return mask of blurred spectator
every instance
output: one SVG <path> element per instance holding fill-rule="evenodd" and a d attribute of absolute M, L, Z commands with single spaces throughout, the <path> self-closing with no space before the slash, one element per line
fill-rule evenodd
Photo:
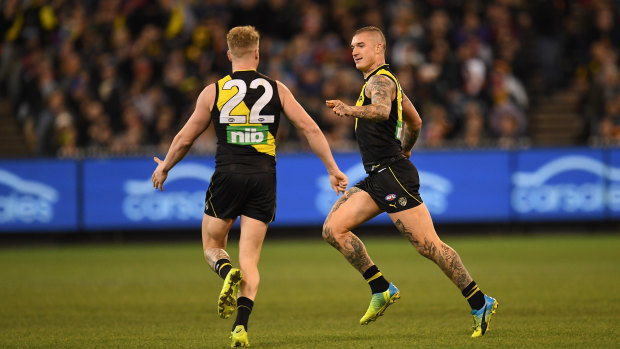
<path fill-rule="evenodd" d="M 69 156 L 74 155 L 76 151 L 76 142 L 77 136 L 73 117 L 68 110 L 66 105 L 64 96 L 61 90 L 53 90 L 47 94 L 44 107 L 37 119 L 36 126 L 36 154 L 40 156 L 47 156 L 57 154 Z"/>
<path fill-rule="evenodd" d="M 34 154 L 49 156 L 78 154 L 80 149 L 92 148 L 102 152 L 117 153 L 163 150 L 192 112 L 193 102 L 203 87 L 228 73 L 230 66 L 226 53 L 225 33 L 231 26 L 253 24 L 261 33 L 261 70 L 285 82 L 316 121 L 337 151 L 355 147 L 352 121 L 334 117 L 324 105 L 324 99 L 357 100 L 362 81 L 352 62 L 349 44 L 355 29 L 374 24 L 384 30 L 388 44 L 388 60 L 395 68 L 403 89 L 425 120 L 419 147 L 511 145 L 529 133 L 527 113 L 536 102 L 528 92 L 542 79 L 543 90 L 549 93 L 575 80 L 581 94 L 580 111 L 588 121 L 591 136 L 614 140 L 619 79 L 617 53 L 620 48 L 619 5 L 609 1 L 498 0 L 450 1 L 394 0 L 386 3 L 378 1 L 317 1 L 253 0 L 221 1 L 157 0 L 28 1 L 6 0 L 0 14 L 0 34 L 3 38 L 0 56 L 0 97 L 9 100 Z M 302 150 L 306 147 L 284 121 L 278 137 L 291 150 Z M 213 135 L 208 130 L 194 150 L 212 153 Z"/>
<path fill-rule="evenodd" d="M 465 107 L 463 134 L 463 140 L 466 147 L 471 148 L 475 148 L 483 146 L 488 140 L 488 135 L 486 134 L 485 119 L 480 106 L 478 102 L 468 102 Z"/>

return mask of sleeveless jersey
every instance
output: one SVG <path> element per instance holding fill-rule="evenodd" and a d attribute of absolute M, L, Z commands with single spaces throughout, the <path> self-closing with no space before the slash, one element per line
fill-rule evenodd
<path fill-rule="evenodd" d="M 402 157 L 402 149 L 400 140 L 401 136 L 402 122 L 402 91 L 399 83 L 397 79 L 390 69 L 388 64 L 379 67 L 366 78 L 360 95 L 355 106 L 362 106 L 371 104 L 371 98 L 365 96 L 365 92 L 366 86 L 370 78 L 375 75 L 383 75 L 388 77 L 395 83 L 396 89 L 396 97 L 392 102 L 388 120 L 380 122 L 375 122 L 368 120 L 356 118 L 355 132 L 365 170 L 369 172 L 386 161 L 393 159 Z"/>
<path fill-rule="evenodd" d="M 224 172 L 247 173 L 275 172 L 276 157 L 275 148 L 275 137 L 278 129 L 282 108 L 276 82 L 270 78 L 253 70 L 246 71 L 236 71 L 216 82 L 216 94 L 213 109 L 211 113 L 217 139 L 217 146 L 215 162 L 217 170 Z"/>

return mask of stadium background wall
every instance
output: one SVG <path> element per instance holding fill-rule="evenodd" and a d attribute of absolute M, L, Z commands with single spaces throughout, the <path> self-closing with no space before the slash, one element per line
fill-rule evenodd
<path fill-rule="evenodd" d="M 528 150 L 420 151 L 413 154 L 413 161 L 419 169 L 422 185 L 421 194 L 436 222 L 461 224 L 582 221 L 589 222 L 616 222 L 620 220 L 620 148 L 541 148 Z M 198 227 L 203 211 L 205 192 L 214 169 L 214 158 L 192 156 L 179 163 L 170 173 L 163 192 L 154 191 L 151 182 L 151 174 L 155 166 L 151 158 L 88 158 L 80 160 L 0 160 L 0 233 L 87 233 L 91 231 L 188 229 Z M 336 197 L 328 184 L 328 177 L 320 161 L 312 154 L 279 154 L 278 159 L 278 194 L 275 227 L 307 227 L 321 225 Z M 358 153 L 339 153 L 334 155 L 340 167 L 349 177 L 350 186 L 365 176 Z M 384 214 L 369 222 L 369 226 L 389 223 L 389 217 Z"/>

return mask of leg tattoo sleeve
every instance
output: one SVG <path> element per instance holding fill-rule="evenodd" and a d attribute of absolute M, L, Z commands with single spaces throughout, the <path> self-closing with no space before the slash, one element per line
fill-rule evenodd
<path fill-rule="evenodd" d="M 436 243 L 425 238 L 423 243 L 416 239 L 412 232 L 408 231 L 402 221 L 396 220 L 395 225 L 402 235 L 410 241 L 420 254 L 436 263 L 441 269 L 460 290 L 464 289 L 472 280 L 472 279 L 462 262 L 457 252 L 446 244 L 440 241 Z"/>
<path fill-rule="evenodd" d="M 339 234 L 338 239 L 333 233 L 331 225 L 329 223 L 332 216 L 340 207 L 345 202 L 353 195 L 361 191 L 358 187 L 353 187 L 347 191 L 345 195 L 338 200 L 334 205 L 331 211 L 327 217 L 323 228 L 322 235 L 325 241 L 342 253 L 349 263 L 361 273 L 363 273 L 367 266 L 371 263 L 364 245 L 360 239 L 352 233 L 348 231 L 343 234 Z"/>
<path fill-rule="evenodd" d="M 215 264 L 218 260 L 223 259 L 230 259 L 229 255 L 228 254 L 224 249 L 216 248 L 208 248 L 204 250 L 204 254 L 208 264 L 215 272 Z"/>

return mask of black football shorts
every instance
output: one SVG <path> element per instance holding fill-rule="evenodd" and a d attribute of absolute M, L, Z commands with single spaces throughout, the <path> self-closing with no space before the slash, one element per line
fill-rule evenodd
<path fill-rule="evenodd" d="M 376 170 L 354 186 L 365 191 L 369 194 L 381 210 L 391 213 L 403 211 L 417 206 L 423 203 L 419 191 L 420 184 L 418 172 L 415 166 L 407 159 L 401 159 Z"/>
<path fill-rule="evenodd" d="M 270 173 L 238 174 L 236 173 L 223 173 L 216 170 L 211 179 L 211 181 L 206 193 L 205 204 L 205 213 L 216 218 L 235 218 L 242 215 L 259 220 L 266 223 L 272 222 L 275 218 L 276 198 L 276 173 Z"/>

